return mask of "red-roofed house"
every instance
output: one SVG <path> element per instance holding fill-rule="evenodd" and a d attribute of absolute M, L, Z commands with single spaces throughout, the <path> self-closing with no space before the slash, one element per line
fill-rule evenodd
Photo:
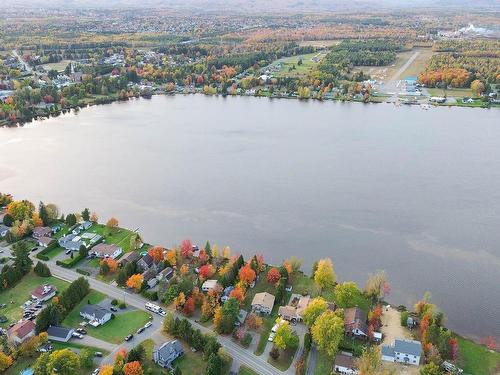
<path fill-rule="evenodd" d="M 30 320 L 25 320 L 17 323 L 7 331 L 7 334 L 9 341 L 19 344 L 34 336 L 35 336 L 35 323 Z"/>
<path fill-rule="evenodd" d="M 51 285 L 45 284 L 46 285 L 41 285 L 36 288 L 32 293 L 32 298 L 35 298 L 43 302 L 49 300 L 56 295 L 57 290 L 56 287 Z"/>

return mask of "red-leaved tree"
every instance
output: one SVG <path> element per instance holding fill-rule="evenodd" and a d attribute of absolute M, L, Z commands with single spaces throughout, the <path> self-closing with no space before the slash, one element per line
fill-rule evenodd
<path fill-rule="evenodd" d="M 267 282 L 271 284 L 275 284 L 276 283 L 280 280 L 281 276 L 281 275 L 278 269 L 277 268 L 273 268 L 268 272 L 267 277 Z"/>
<path fill-rule="evenodd" d="M 183 257 L 188 258 L 192 256 L 193 254 L 193 248 L 192 241 L 188 239 L 186 239 L 182 241 L 180 247 L 181 254 Z"/>

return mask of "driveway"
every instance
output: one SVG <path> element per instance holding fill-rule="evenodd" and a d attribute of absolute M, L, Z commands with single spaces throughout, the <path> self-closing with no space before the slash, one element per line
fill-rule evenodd
<path fill-rule="evenodd" d="M 84 335 L 83 339 L 71 339 L 71 342 L 78 344 L 95 347 L 101 349 L 111 352 L 115 350 L 117 346 L 117 345 L 98 339 L 88 335 Z"/>
<path fill-rule="evenodd" d="M 412 338 L 409 332 L 406 328 L 401 326 L 400 321 L 401 317 L 401 313 L 391 306 L 387 312 L 384 308 L 381 320 L 382 320 L 382 326 L 381 330 L 383 335 L 383 344 L 392 344 L 396 338 Z"/>

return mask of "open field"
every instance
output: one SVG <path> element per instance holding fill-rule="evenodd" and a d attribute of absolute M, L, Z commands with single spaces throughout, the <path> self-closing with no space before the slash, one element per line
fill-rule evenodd
<path fill-rule="evenodd" d="M 22 304 L 31 298 L 31 293 L 38 285 L 49 284 L 55 285 L 59 292 L 63 290 L 67 287 L 68 283 L 53 277 L 49 277 L 45 278 L 37 276 L 33 271 L 19 281 L 17 285 L 10 289 L 1 293 L 0 294 L 0 304 L 4 302 L 7 306 L 0 310 L 0 315 L 5 315 L 10 321 L 1 325 L 2 326 L 7 326 L 12 322 L 19 320 L 22 317 L 23 311 L 20 307 Z"/>
<path fill-rule="evenodd" d="M 272 71 L 273 76 L 280 77 L 297 77 L 306 75 L 315 66 L 319 63 L 326 53 L 325 51 L 321 51 L 315 53 L 293 56 L 280 59 L 273 62 L 271 66 L 276 68 L 278 70 Z M 299 64 L 300 60 L 302 62 Z"/>
<path fill-rule="evenodd" d="M 417 51 L 420 52 L 413 62 L 401 73 L 398 79 L 403 79 L 409 76 L 416 76 L 425 69 L 427 63 L 430 59 L 435 53 L 431 48 L 418 48 L 410 52 L 413 53 Z"/>
<path fill-rule="evenodd" d="M 302 41 L 298 43 L 300 47 L 305 46 L 312 46 L 318 48 L 324 48 L 331 47 L 331 46 L 339 44 L 341 42 L 338 40 L 312 40 L 310 41 Z"/>
<path fill-rule="evenodd" d="M 483 375 L 500 374 L 500 353 L 488 350 L 486 347 L 475 343 L 470 340 L 457 336 L 459 343 L 459 364 L 466 374 L 467 373 L 477 375 Z"/>
<path fill-rule="evenodd" d="M 53 69 L 58 71 L 59 72 L 60 72 L 64 71 L 67 66 L 71 61 L 72 60 L 62 60 L 59 62 L 55 63 L 51 63 L 43 64 L 44 69 L 48 71 Z"/>
<path fill-rule="evenodd" d="M 457 98 L 470 97 L 475 97 L 477 96 L 473 93 L 471 89 L 463 88 L 465 89 L 454 89 L 456 88 L 448 89 L 432 88 L 428 88 L 427 90 L 431 96 L 444 96 Z"/>
<path fill-rule="evenodd" d="M 353 70 L 353 72 L 357 72 L 362 71 L 366 74 L 369 74 L 372 79 L 380 81 L 386 81 L 392 77 L 408 60 L 412 56 L 415 51 L 407 51 L 396 54 L 396 60 L 393 64 L 386 66 L 356 66 Z"/>
<path fill-rule="evenodd" d="M 89 232 L 96 233 L 100 235 L 104 238 L 106 243 L 111 244 L 115 244 L 118 246 L 122 247 L 123 251 L 126 252 L 130 250 L 130 237 L 135 233 L 132 231 L 127 229 L 121 228 L 109 228 L 104 225 L 100 224 L 94 224 L 86 231 Z"/>

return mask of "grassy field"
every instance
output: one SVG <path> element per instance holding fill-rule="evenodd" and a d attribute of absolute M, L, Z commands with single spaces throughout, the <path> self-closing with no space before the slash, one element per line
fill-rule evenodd
<path fill-rule="evenodd" d="M 459 341 L 459 364 L 466 374 L 467 373 L 477 375 L 488 375 L 497 374 L 500 367 L 500 353 L 488 350 L 485 346 L 479 345 L 471 341 L 461 337 L 457 337 Z"/>
<path fill-rule="evenodd" d="M 319 350 L 317 359 L 316 366 L 314 370 L 314 375 L 320 375 L 327 374 L 331 373 L 332 367 L 332 359 L 327 356 L 327 355 L 320 351 Z"/>
<path fill-rule="evenodd" d="M 412 51 L 406 51 L 397 54 L 396 59 L 392 64 L 384 66 L 356 66 L 353 70 L 353 72 L 357 72 L 361 71 L 365 73 L 365 74 L 369 74 L 371 78 L 377 80 L 381 81 L 385 81 L 389 79 L 407 62 L 410 57 L 414 52 Z"/>
<path fill-rule="evenodd" d="M 125 336 L 136 331 L 140 327 L 144 325 L 149 319 L 149 314 L 141 310 L 135 310 L 116 314 L 115 318 L 110 320 L 102 326 L 96 328 L 89 326 L 86 328 L 90 336 L 112 343 L 117 344 L 123 342 Z M 76 328 L 83 319 L 79 316 L 79 312 L 82 307 L 90 301 L 91 304 L 97 304 L 106 298 L 106 296 L 96 291 L 91 291 L 87 297 L 69 313 L 63 322 L 65 326 Z"/>
<path fill-rule="evenodd" d="M 272 63 L 272 66 L 277 66 L 275 65 L 281 64 L 281 68 L 278 70 L 273 72 L 273 76 L 280 77 L 297 77 L 306 75 L 312 68 L 318 64 L 320 60 L 324 57 L 325 52 L 317 52 L 315 53 L 307 54 L 288 57 L 277 60 Z M 298 65 L 300 60 L 302 60 L 302 64 Z"/>
<path fill-rule="evenodd" d="M 44 69 L 48 71 L 54 69 L 60 72 L 64 71 L 69 63 L 72 61 L 70 60 L 62 60 L 59 62 L 55 63 L 51 63 L 43 64 Z"/>
<path fill-rule="evenodd" d="M 272 314 L 269 316 L 264 318 L 263 324 L 261 328 L 261 333 L 257 347 L 254 354 L 258 355 L 262 354 L 267 344 L 269 335 L 273 326 L 274 325 L 277 318 L 277 307 L 275 307 Z"/>
<path fill-rule="evenodd" d="M 409 76 L 416 76 L 425 69 L 427 63 L 430 59 L 435 53 L 431 48 L 421 48 L 410 51 L 410 57 L 414 52 L 419 51 L 419 54 L 408 68 L 404 70 L 398 79 L 403 79 Z"/>
<path fill-rule="evenodd" d="M 108 228 L 104 225 L 100 224 L 93 224 L 87 232 L 91 232 L 96 233 L 100 235 L 104 238 L 106 243 L 111 244 L 115 244 L 118 246 L 122 247 L 123 251 L 126 252 L 130 250 L 130 237 L 135 233 L 127 229 L 121 228 Z"/>
<path fill-rule="evenodd" d="M 5 315 L 10 321 L 0 326 L 8 326 L 11 322 L 19 320 L 22 316 L 23 312 L 20 306 L 29 299 L 31 298 L 31 293 L 37 286 L 45 284 L 52 284 L 60 291 L 64 290 L 67 287 L 68 283 L 53 277 L 44 278 L 38 276 L 32 272 L 31 272 L 22 279 L 17 285 L 10 289 L 1 293 L 0 294 L 0 304 L 3 303 L 7 304 L 6 308 L 0 309 L 0 315 Z M 11 303 L 12 300 L 15 303 Z"/>
<path fill-rule="evenodd" d="M 439 88 L 427 88 L 428 91 L 431 96 L 444 96 L 457 98 L 470 97 L 476 97 L 476 95 L 469 89 L 448 89 L 444 90 Z"/>
<path fill-rule="evenodd" d="M 275 360 L 269 356 L 268 360 L 268 364 L 269 363 L 275 367 L 282 371 L 286 371 L 290 366 L 291 365 L 296 352 L 297 348 L 295 349 L 288 349 L 284 351 L 280 350 L 280 356 Z"/>
<path fill-rule="evenodd" d="M 240 366 L 240 367 L 237 375 L 259 375 L 258 373 L 254 371 L 250 368 L 244 365 Z"/>

